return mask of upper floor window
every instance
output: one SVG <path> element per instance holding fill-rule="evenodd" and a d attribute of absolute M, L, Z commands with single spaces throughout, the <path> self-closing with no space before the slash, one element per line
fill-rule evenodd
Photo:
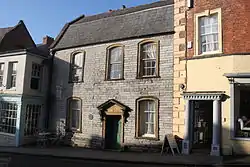
<path fill-rule="evenodd" d="M 136 131 L 137 137 L 141 137 L 158 138 L 158 99 L 152 98 L 148 98 L 144 97 L 146 98 L 141 98 L 138 100 L 137 101 L 137 115 L 136 113 L 137 118 L 137 122 Z"/>
<path fill-rule="evenodd" d="M 30 84 L 30 88 L 32 89 L 36 89 L 36 90 L 40 88 L 41 81 L 42 71 L 42 66 L 38 64 L 34 63 L 33 62 L 32 67 L 31 80 Z"/>
<path fill-rule="evenodd" d="M 158 65 L 159 63 L 158 61 L 159 57 L 158 42 L 153 41 L 149 40 L 151 41 L 144 41 L 140 43 L 139 44 L 139 56 L 138 61 L 139 59 L 138 66 L 138 73 L 139 77 L 154 77 L 159 75 L 159 69 Z"/>
<path fill-rule="evenodd" d="M 17 62 L 9 62 L 8 73 L 7 83 L 7 87 L 8 89 L 13 88 L 17 87 L 16 86 L 16 82 L 17 68 Z"/>
<path fill-rule="evenodd" d="M 81 113 L 82 115 L 81 107 L 82 109 L 81 99 L 77 98 L 72 98 L 68 99 L 68 113 L 67 122 L 68 128 L 72 129 L 74 131 L 81 131 Z"/>
<path fill-rule="evenodd" d="M 108 69 L 107 70 L 107 79 L 122 79 L 123 77 L 123 59 L 123 46 L 117 46 L 109 48 L 108 47 L 107 65 Z"/>
<path fill-rule="evenodd" d="M 4 66 L 5 67 L 4 63 L 0 63 L 0 87 L 1 87 L 5 86 L 3 84 L 4 70 Z"/>
<path fill-rule="evenodd" d="M 197 46 L 196 50 L 196 54 L 211 54 L 221 52 L 222 48 L 221 33 L 221 21 L 220 10 L 213 10 L 211 11 L 207 11 L 203 13 L 199 14 L 196 15 L 196 24 L 197 22 L 196 29 L 197 27 L 196 34 L 197 42 L 196 46 Z"/>
<path fill-rule="evenodd" d="M 70 71 L 69 78 L 69 82 L 83 82 L 84 66 L 84 64 L 85 52 L 76 52 L 71 55 Z"/>

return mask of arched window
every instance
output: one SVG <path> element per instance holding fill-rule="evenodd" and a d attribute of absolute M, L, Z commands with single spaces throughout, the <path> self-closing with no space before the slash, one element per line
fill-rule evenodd
<path fill-rule="evenodd" d="M 151 97 L 142 97 L 144 98 L 139 98 L 137 101 L 137 122 L 136 131 L 137 137 L 158 138 L 158 99 Z"/>
<path fill-rule="evenodd" d="M 74 98 L 69 98 L 68 100 L 68 104 L 67 121 L 67 127 L 72 130 L 75 131 L 81 131 L 82 112 L 82 102 L 80 98 L 78 98 L 72 97 Z"/>
<path fill-rule="evenodd" d="M 147 40 L 140 43 L 139 44 L 139 56 L 138 61 L 139 59 L 138 66 L 138 77 L 154 77 L 159 75 L 158 69 L 159 71 L 158 63 L 159 65 L 158 58 L 159 60 L 158 42 L 150 40 Z"/>
<path fill-rule="evenodd" d="M 83 51 L 79 52 L 75 52 L 71 55 L 70 72 L 69 81 L 72 82 L 83 82 L 84 66 L 85 52 L 81 52 Z"/>
<path fill-rule="evenodd" d="M 123 66 L 123 54 L 124 56 L 123 50 L 123 46 L 121 45 L 116 45 L 109 47 L 107 50 L 107 75 L 106 75 L 108 80 L 109 78 L 110 80 L 115 79 L 122 79 L 123 77 L 123 71 L 124 73 Z"/>

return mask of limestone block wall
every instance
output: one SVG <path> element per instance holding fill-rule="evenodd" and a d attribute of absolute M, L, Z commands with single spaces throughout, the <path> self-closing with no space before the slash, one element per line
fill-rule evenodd
<path fill-rule="evenodd" d="M 53 86 L 54 94 L 56 94 L 55 87 L 59 84 L 62 88 L 62 98 L 58 99 L 54 98 L 53 105 L 51 112 L 52 116 L 51 122 L 52 128 L 56 128 L 59 129 L 64 127 L 66 121 L 67 103 L 67 99 L 70 97 L 80 97 L 82 100 L 82 132 L 75 134 L 75 141 L 79 146 L 90 147 L 95 146 L 100 146 L 102 138 L 102 124 L 97 107 L 110 99 L 115 99 L 132 109 L 124 128 L 124 143 L 127 144 L 143 145 L 150 144 L 161 144 L 164 136 L 169 133 L 172 133 L 173 107 L 173 35 L 163 35 L 150 38 L 150 39 L 159 40 L 159 50 L 160 54 L 159 69 L 160 78 L 136 79 L 137 70 L 138 43 L 144 39 L 136 39 L 116 42 L 123 45 L 124 45 L 124 80 L 112 81 L 105 81 L 105 74 L 106 52 L 107 47 L 116 43 L 108 43 L 82 47 L 58 51 L 55 54 L 53 80 Z M 156 96 L 159 100 L 159 135 L 160 140 L 135 139 L 135 127 L 136 99 L 143 96 Z M 75 84 L 68 83 L 70 55 L 72 52 L 78 50 L 84 50 L 86 53 L 84 69 L 84 82 Z M 94 119 L 89 119 L 92 115 Z"/>

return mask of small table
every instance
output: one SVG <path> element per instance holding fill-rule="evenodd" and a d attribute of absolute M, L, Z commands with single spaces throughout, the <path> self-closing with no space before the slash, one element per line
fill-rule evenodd
<path fill-rule="evenodd" d="M 37 141 L 38 145 L 45 146 L 46 146 L 46 145 L 48 141 L 48 136 L 51 135 L 51 132 L 39 132 L 37 136 Z"/>

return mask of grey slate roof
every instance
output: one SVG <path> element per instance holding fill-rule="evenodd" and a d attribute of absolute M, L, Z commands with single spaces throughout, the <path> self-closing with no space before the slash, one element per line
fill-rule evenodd
<path fill-rule="evenodd" d="M 67 48 L 101 43 L 118 40 L 125 39 L 140 37 L 148 35 L 153 35 L 167 33 L 174 31 L 173 22 L 173 0 L 164 0 L 153 3 L 139 6 L 135 7 L 122 9 L 96 15 L 90 16 L 85 17 L 83 16 L 65 25 L 65 26 L 58 36 L 55 41 L 51 46 L 52 49 L 57 50 Z"/>
<path fill-rule="evenodd" d="M 21 51 L 25 51 L 39 55 L 46 57 L 50 56 L 49 55 L 49 46 L 44 44 L 35 45 L 35 44 L 26 27 L 23 21 L 21 20 L 20 20 L 17 25 L 16 25 L 12 27 L 0 28 L 0 54 L 20 52 Z"/>
<path fill-rule="evenodd" d="M 5 28 L 0 28 L 0 43 L 1 41 L 5 35 L 6 34 L 14 28 L 15 27 L 9 27 Z"/>

